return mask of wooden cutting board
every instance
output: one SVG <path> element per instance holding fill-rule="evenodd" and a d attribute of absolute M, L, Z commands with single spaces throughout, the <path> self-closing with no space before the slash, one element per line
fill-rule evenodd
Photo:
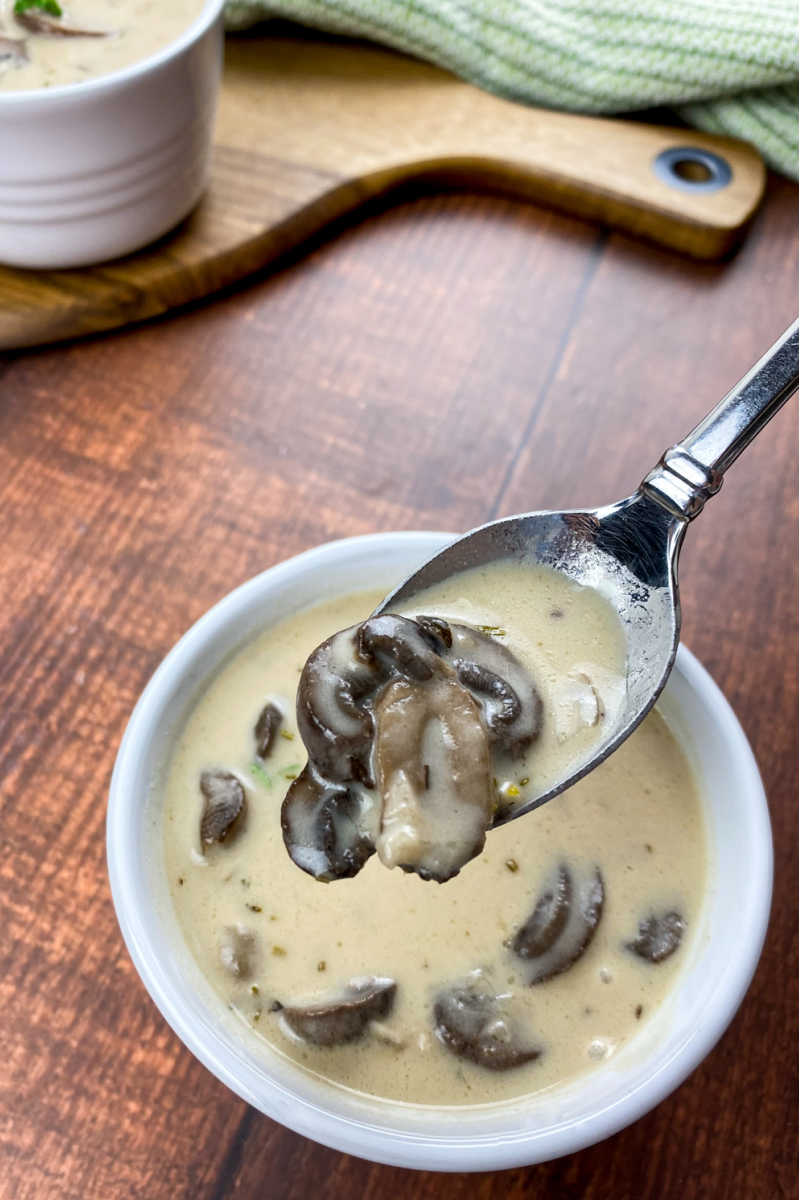
<path fill-rule="evenodd" d="M 740 240 L 762 196 L 765 172 L 758 154 L 744 143 L 688 131 L 540 110 L 500 100 L 427 64 L 370 45 L 284 36 L 229 39 L 209 191 L 196 211 L 173 233 L 145 251 L 94 268 L 56 272 L 30 272 L 0 268 L 0 350 L 57 341 L 149 317 L 211 293 L 255 271 L 367 200 L 418 180 L 423 186 L 465 186 L 509 193 L 621 229 L 702 259 L 726 255 Z M 710 149 L 725 158 L 733 171 L 730 184 L 714 192 L 686 191 L 659 179 L 651 166 L 657 153 L 674 146 Z"/>

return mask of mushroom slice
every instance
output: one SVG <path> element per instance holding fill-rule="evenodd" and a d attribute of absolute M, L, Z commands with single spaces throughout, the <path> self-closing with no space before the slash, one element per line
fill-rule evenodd
<path fill-rule="evenodd" d="M 513 758 L 519 758 L 539 734 L 542 718 L 542 701 L 526 669 L 509 649 L 494 639 L 469 626 L 451 624 L 452 644 L 447 660 L 453 663 L 460 681 L 475 695 L 482 707 L 493 744 Z"/>
<path fill-rule="evenodd" d="M 530 917 L 517 931 L 510 944 L 514 953 L 525 959 L 537 958 L 550 950 L 565 928 L 569 916 L 572 900 L 572 876 L 565 864 L 560 864 L 553 880 L 548 883 L 539 897 Z"/>
<path fill-rule="evenodd" d="M 87 30 L 66 25 L 61 22 L 60 18 L 44 12 L 31 9 L 26 11 L 14 12 L 15 20 L 30 32 L 37 34 L 70 37 L 109 37 L 109 31 Z"/>
<path fill-rule="evenodd" d="M 262 759 L 267 759 L 283 719 L 283 715 L 280 709 L 272 702 L 267 702 L 259 715 L 254 730 L 254 734 L 256 741 L 256 756 Z"/>
<path fill-rule="evenodd" d="M 579 670 L 568 675 L 558 686 L 554 693 L 554 718 L 557 740 L 561 743 L 578 733 L 581 729 L 597 725 L 605 715 L 604 705 L 596 687 L 587 673 Z"/>
<path fill-rule="evenodd" d="M 528 980 L 530 985 L 541 983 L 553 978 L 572 967 L 586 951 L 594 936 L 602 915 L 605 893 L 603 878 L 599 868 L 594 867 L 576 881 L 576 874 L 569 868 L 561 865 L 555 887 L 546 889 L 540 897 L 530 918 L 511 939 L 510 945 L 515 954 L 530 963 L 532 970 Z M 535 950 L 537 942 L 543 947 L 539 952 Z M 554 927 L 558 930 L 556 937 L 551 937 Z M 546 899 L 548 891 L 552 892 L 552 900 Z"/>
<path fill-rule="evenodd" d="M 244 788 L 239 779 L 230 772 L 221 770 L 203 771 L 200 781 L 200 788 L 205 800 L 200 826 L 201 843 L 205 846 L 225 841 L 244 811 L 246 801 Z"/>
<path fill-rule="evenodd" d="M 493 703 L 493 710 L 487 722 L 494 732 L 500 727 L 509 725 L 518 720 L 521 712 L 521 704 L 515 691 L 504 679 L 475 662 L 462 660 L 458 662 L 457 674 L 460 682 L 472 691 L 484 696 Z"/>
<path fill-rule="evenodd" d="M 444 619 L 433 616 L 417 615 L 415 621 L 425 639 L 438 654 L 444 654 L 452 645 L 452 633 L 448 624 Z"/>
<path fill-rule="evenodd" d="M 542 1049 L 520 1042 L 515 1025 L 504 1002 L 507 998 L 495 995 L 470 981 L 441 992 L 436 999 L 433 1012 L 435 1035 L 449 1051 L 458 1057 L 494 1071 L 502 1071 L 521 1066 L 539 1057 Z"/>
<path fill-rule="evenodd" d="M 342 995 L 325 1002 L 319 1002 L 306 1006 L 284 1006 L 281 1011 L 281 1019 L 296 1036 L 316 1046 L 325 1047 L 349 1043 L 363 1037 L 371 1021 L 388 1017 L 393 1007 L 396 991 L 396 981 L 385 977 L 368 977 L 350 980 Z"/>
<path fill-rule="evenodd" d="M 637 937 L 632 941 L 625 944 L 627 949 L 646 961 L 656 964 L 661 962 L 675 952 L 679 946 L 686 928 L 685 920 L 678 911 L 672 910 L 660 916 L 652 914 L 640 922 Z"/>
<path fill-rule="evenodd" d="M 25 40 L 13 38 L 0 34 L 0 64 L 5 63 L 7 59 L 14 65 L 28 61 L 29 58 Z"/>
<path fill-rule="evenodd" d="M 365 662 L 358 653 L 357 639 L 358 627 L 351 627 L 332 636 L 313 651 L 302 671 L 297 694 L 297 717 L 299 732 L 316 769 L 323 778 L 342 783 L 356 779 L 372 787 L 370 757 L 373 734 L 373 721 L 365 703 L 385 680 L 374 664 Z"/>
<path fill-rule="evenodd" d="M 370 809 L 376 803 L 354 789 L 320 780 L 307 765 L 289 788 L 281 808 L 281 823 L 285 845 L 292 859 L 301 869 L 323 881 L 355 876 L 375 849 L 372 833 L 376 820 Z"/>
<path fill-rule="evenodd" d="M 310 761 L 288 792 L 282 811 L 284 837 L 293 861 L 320 880 L 354 875 L 376 847 L 383 862 L 441 882 L 457 874 L 462 865 L 481 851 L 498 803 L 489 767 L 492 745 L 513 757 L 522 753 L 539 731 L 542 703 L 526 671 L 510 651 L 474 629 L 426 615 L 414 620 L 393 614 L 381 614 L 334 635 L 314 650 L 302 670 L 297 699 L 297 724 Z M 379 796 L 367 796 L 377 778 Z"/>
<path fill-rule="evenodd" d="M 254 932 L 239 924 L 224 928 L 220 941 L 219 950 L 221 964 L 230 974 L 245 981 L 253 975 L 258 948 L 258 938 Z"/>
<path fill-rule="evenodd" d="M 494 794 L 491 776 L 488 737 L 475 700 L 452 676 L 438 676 L 424 683 L 397 679 L 386 687 L 375 706 L 377 776 L 383 803 L 381 825 L 375 844 L 382 862 L 442 883 L 458 873 L 462 865 L 481 851 L 494 814 Z"/>
<path fill-rule="evenodd" d="M 429 641 L 429 635 L 425 636 L 416 621 L 393 614 L 386 614 L 370 618 L 361 625 L 358 632 L 358 645 L 361 655 L 367 660 L 380 662 L 388 674 L 396 674 L 406 679 L 425 682 L 443 669 L 441 659 Z"/>

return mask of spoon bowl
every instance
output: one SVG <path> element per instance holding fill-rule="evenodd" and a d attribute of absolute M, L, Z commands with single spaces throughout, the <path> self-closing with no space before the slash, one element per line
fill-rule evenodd
<path fill-rule="evenodd" d="M 515 805 L 504 805 L 493 822 L 496 826 L 533 810 L 573 784 L 607 756 L 635 729 L 655 702 L 672 668 L 679 640 L 680 616 L 675 563 L 685 527 L 642 492 L 611 506 L 588 511 L 534 512 L 493 522 L 469 532 L 434 557 L 386 598 L 378 611 L 389 611 L 421 591 L 463 571 L 501 561 L 546 566 L 561 572 L 576 583 L 597 590 L 617 614 L 625 639 L 627 670 L 625 699 L 591 758 L 543 793 L 527 797 Z"/>
<path fill-rule="evenodd" d="M 464 535 L 423 565 L 384 600 L 376 615 L 410 603 L 418 593 L 466 570 L 504 561 L 555 568 L 578 584 L 596 589 L 617 613 L 625 640 L 627 662 L 625 699 L 589 759 L 575 764 L 574 770 L 543 793 L 527 795 L 516 804 L 504 805 L 494 821 L 495 826 L 530 812 L 563 791 L 598 765 L 632 733 L 655 703 L 671 671 L 678 646 L 681 619 L 678 586 L 678 557 L 688 523 L 701 512 L 706 500 L 720 489 L 724 472 L 798 387 L 798 328 L 797 321 L 683 441 L 668 449 L 634 494 L 614 504 L 588 511 L 534 512 L 490 522 Z"/>

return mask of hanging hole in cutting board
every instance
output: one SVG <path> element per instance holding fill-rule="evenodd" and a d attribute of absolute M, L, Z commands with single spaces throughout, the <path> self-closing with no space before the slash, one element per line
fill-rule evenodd
<path fill-rule="evenodd" d="M 653 170 L 662 181 L 675 188 L 695 192 L 712 192 L 724 188 L 732 180 L 732 170 L 726 159 L 712 152 L 695 147 L 687 146 L 671 148 L 661 152 L 653 161 Z"/>

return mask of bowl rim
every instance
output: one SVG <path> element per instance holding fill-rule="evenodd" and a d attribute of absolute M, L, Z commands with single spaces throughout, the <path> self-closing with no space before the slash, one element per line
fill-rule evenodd
<path fill-rule="evenodd" d="M 367 551 L 412 544 L 431 554 L 455 536 L 451 533 L 405 531 L 369 534 L 327 542 L 268 568 L 227 594 L 194 623 L 166 655 L 143 690 L 124 732 L 112 775 L 107 818 L 107 858 L 112 897 L 123 938 L 141 980 L 167 1023 L 197 1058 L 238 1096 L 286 1127 L 338 1151 L 388 1165 L 458 1172 L 502 1169 L 550 1160 L 600 1141 L 644 1115 L 684 1081 L 717 1042 L 739 1006 L 757 966 L 770 912 L 773 862 L 771 830 L 763 784 L 748 740 L 727 700 L 705 668 L 685 646 L 680 645 L 674 670 L 713 709 L 723 737 L 736 759 L 736 769 L 749 800 L 750 872 L 761 883 L 749 908 L 738 914 L 738 948 L 732 949 L 725 992 L 704 1010 L 704 1018 L 656 1074 L 580 1122 L 567 1122 L 549 1129 L 546 1148 L 536 1128 L 525 1127 L 498 1134 L 427 1135 L 405 1132 L 353 1119 L 325 1108 L 324 1098 L 312 1103 L 270 1078 L 268 1097 L 242 1079 L 225 1059 L 228 1049 L 215 1029 L 196 1029 L 182 1012 L 181 998 L 161 969 L 159 948 L 152 944 L 136 901 L 136 883 L 129 856 L 124 853 L 126 821 L 141 798 L 127 785 L 141 753 L 154 734 L 152 715 L 165 695 L 190 671 L 193 660 L 209 640 L 242 619 L 254 597 L 281 585 L 307 568 L 320 569 L 338 563 L 352 548 Z M 538 1135 L 540 1143 L 533 1156 L 530 1147 Z"/>
<path fill-rule="evenodd" d="M 201 38 L 221 15 L 226 0 L 204 0 L 201 11 L 185 29 L 176 38 L 147 56 L 110 73 L 72 83 L 63 84 L 50 88 L 32 88 L 5 92 L 0 90 L 0 109 L 6 106 L 10 108 L 28 106 L 32 109 L 60 106 L 70 99 L 80 101 L 121 89 L 141 76 L 146 76 L 182 53 Z"/>

